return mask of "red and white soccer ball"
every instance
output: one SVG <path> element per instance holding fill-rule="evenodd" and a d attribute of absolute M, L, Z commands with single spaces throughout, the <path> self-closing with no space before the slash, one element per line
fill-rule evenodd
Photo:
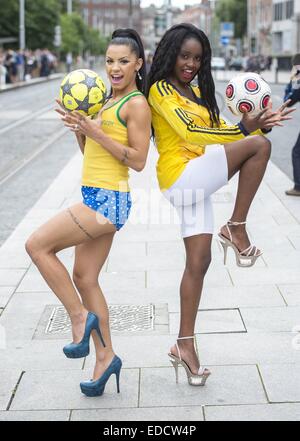
<path fill-rule="evenodd" d="M 265 109 L 269 102 L 271 97 L 271 90 L 268 84 L 259 74 L 248 72 L 247 73 L 241 74 L 231 79 L 226 88 L 226 104 L 230 111 L 235 115 L 239 116 L 245 113 L 257 113 L 262 110 Z"/>

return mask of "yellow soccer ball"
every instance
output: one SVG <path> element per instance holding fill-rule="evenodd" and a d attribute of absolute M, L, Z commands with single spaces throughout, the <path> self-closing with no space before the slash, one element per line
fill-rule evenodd
<path fill-rule="evenodd" d="M 104 82 L 96 72 L 88 69 L 79 69 L 71 72 L 63 79 L 60 88 L 60 99 L 64 108 L 68 111 L 76 110 L 85 115 L 93 115 L 99 112 L 106 98 L 106 88 Z"/>

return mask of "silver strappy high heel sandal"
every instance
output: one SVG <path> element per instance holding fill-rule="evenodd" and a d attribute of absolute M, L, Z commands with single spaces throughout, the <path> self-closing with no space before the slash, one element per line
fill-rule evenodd
<path fill-rule="evenodd" d="M 169 354 L 170 361 L 175 369 L 176 379 L 176 383 L 178 383 L 178 366 L 181 365 L 183 366 L 185 370 L 187 375 L 188 383 L 193 386 L 204 386 L 207 379 L 211 373 L 207 368 L 202 368 L 200 367 L 197 374 L 193 374 L 190 369 L 186 362 L 182 360 L 179 348 L 176 341 L 176 347 L 178 352 L 179 358 L 170 352 Z M 176 339 L 178 340 L 189 339 L 193 338 L 198 358 L 199 358 L 198 351 L 195 334 L 194 336 L 182 337 Z"/>
<path fill-rule="evenodd" d="M 228 247 L 232 248 L 235 254 L 237 266 L 244 267 L 250 267 L 254 265 L 258 257 L 260 257 L 263 253 L 258 250 L 256 246 L 251 245 L 244 250 L 240 252 L 234 243 L 233 243 L 232 239 L 232 235 L 229 226 L 245 225 L 247 222 L 236 222 L 228 221 L 226 225 L 227 230 L 229 237 L 229 239 L 220 232 L 218 235 L 220 239 L 220 242 L 223 248 L 224 252 L 224 265 L 226 264 L 227 252 Z"/>

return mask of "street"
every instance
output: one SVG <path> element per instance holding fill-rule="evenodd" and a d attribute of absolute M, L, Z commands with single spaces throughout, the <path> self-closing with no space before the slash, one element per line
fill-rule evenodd
<path fill-rule="evenodd" d="M 60 79 L 49 82 L 7 92 L 0 94 L 0 133 L 1 139 L 0 152 L 1 156 L 0 173 L 0 245 L 5 241 L 28 211 L 45 191 L 53 180 L 77 151 L 77 147 L 73 135 L 65 131 L 57 115 L 53 110 L 55 105 L 54 100 L 58 95 Z M 287 122 L 283 128 L 276 128 L 269 136 L 273 144 L 272 161 L 292 179 L 291 151 L 299 131 L 300 110 L 298 107 L 291 122 Z M 284 86 L 271 84 L 273 101 L 275 108 L 281 104 Z M 224 96 L 227 82 L 216 81 L 216 89 Z M 223 115 L 232 122 L 238 121 L 226 108 Z"/>

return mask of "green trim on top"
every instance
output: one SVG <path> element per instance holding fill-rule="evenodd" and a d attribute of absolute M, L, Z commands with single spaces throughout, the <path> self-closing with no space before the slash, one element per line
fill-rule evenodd
<path fill-rule="evenodd" d="M 138 91 L 134 91 L 125 97 L 123 97 L 123 101 L 120 104 L 116 112 L 117 116 L 117 117 L 119 121 L 123 126 L 127 127 L 127 125 L 125 121 L 120 117 L 120 111 L 123 105 L 131 98 L 135 96 L 142 96 L 144 95 L 140 92 Z"/>
<path fill-rule="evenodd" d="M 105 111 L 116 105 L 121 102 L 124 98 L 128 97 L 130 94 L 138 92 L 140 93 L 137 88 L 136 90 L 132 91 L 125 95 L 117 101 L 109 106 L 105 108 L 104 107 L 104 111 Z"/>

